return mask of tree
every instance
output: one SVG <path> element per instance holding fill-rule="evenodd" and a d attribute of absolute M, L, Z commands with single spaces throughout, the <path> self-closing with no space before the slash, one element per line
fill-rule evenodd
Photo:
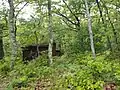
<path fill-rule="evenodd" d="M 12 48 L 11 53 L 11 62 L 10 67 L 11 69 L 15 66 L 14 65 L 16 59 L 17 53 L 17 43 L 16 42 L 15 29 L 16 31 L 15 26 L 16 26 L 15 23 L 15 16 L 14 11 L 15 13 L 14 7 L 13 0 L 8 0 L 9 6 L 10 7 L 9 14 L 9 22 L 8 20 L 9 24 L 9 30 L 10 40 L 11 50 Z"/>
<path fill-rule="evenodd" d="M 3 59 L 4 55 L 3 42 L 3 26 L 4 25 L 0 24 L 0 59 Z"/>
<path fill-rule="evenodd" d="M 49 61 L 49 65 L 52 64 L 53 60 L 52 59 L 52 49 L 53 41 L 53 37 L 52 24 L 52 20 L 51 7 L 51 0 L 48 0 L 48 14 L 49 20 L 48 21 L 49 23 L 48 24 L 49 38 L 49 42 L 48 53 Z"/>
<path fill-rule="evenodd" d="M 102 0 L 103 6 L 105 9 L 108 19 L 112 29 L 114 37 L 115 41 L 114 39 L 116 46 L 114 46 L 118 48 L 118 43 L 117 32 L 114 26 L 114 24 L 111 19 L 109 13 L 109 11 L 104 1 Z"/>
<path fill-rule="evenodd" d="M 7 16 L 8 9 L 5 8 L 4 3 L 3 4 L 2 2 L 3 6 L 0 11 L 0 59 L 3 59 L 6 53 L 5 52 L 5 43 L 3 43 L 4 37 L 7 37 L 8 35 L 9 34 L 4 31 L 8 31 L 8 23 L 6 22 L 8 22 L 7 18 L 8 14 Z"/>
<path fill-rule="evenodd" d="M 71 49 L 71 50 L 75 51 L 74 50 L 78 52 L 84 53 L 85 51 L 85 47 L 86 43 L 85 45 L 84 40 L 86 37 L 82 35 L 87 32 L 83 32 L 83 30 L 81 28 L 81 18 L 83 18 L 84 14 L 83 8 L 82 5 L 83 1 L 79 0 L 74 1 L 72 0 L 67 0 L 69 1 L 63 0 L 62 0 L 63 4 L 63 5 L 60 6 L 62 7 L 57 10 L 56 11 L 55 13 L 60 16 L 63 21 L 62 23 L 64 23 L 61 25 L 65 25 L 65 28 L 66 26 L 68 30 L 69 30 L 66 35 L 67 35 L 69 31 L 71 32 L 77 33 L 74 35 L 73 34 L 73 33 L 71 35 L 71 37 L 75 37 L 77 39 L 73 40 L 75 41 L 71 43 L 72 45 L 72 47 L 76 47 L 77 46 L 76 50 L 75 48 Z M 71 40 L 67 41 L 70 42 L 70 41 Z M 71 52 L 69 51 L 68 51 L 69 53 Z M 56 8 L 58 8 L 57 6 Z M 81 6 L 81 10 L 80 8 Z M 81 4 L 78 4 L 79 3 Z M 75 42 L 76 41 L 78 42 Z"/>
<path fill-rule="evenodd" d="M 83 0 L 85 1 L 86 12 L 88 20 L 88 28 L 90 39 L 90 43 L 92 52 L 94 59 L 96 57 L 95 52 L 94 44 L 93 37 L 92 27 L 91 18 L 89 11 L 88 4 L 87 0 Z"/>
<path fill-rule="evenodd" d="M 98 0 L 96 0 L 97 6 L 99 10 L 100 16 L 101 19 L 104 27 L 104 31 L 107 32 L 106 29 L 106 25 L 105 21 L 103 17 L 103 13 L 101 8 L 100 3 Z M 107 44 L 108 47 L 106 48 L 110 49 L 111 52 L 112 50 L 112 48 L 110 39 L 108 35 L 106 35 L 108 46 Z"/>

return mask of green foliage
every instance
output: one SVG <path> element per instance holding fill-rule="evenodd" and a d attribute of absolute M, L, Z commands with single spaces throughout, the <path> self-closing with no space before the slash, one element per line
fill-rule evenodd
<path fill-rule="evenodd" d="M 9 70 L 10 72 L 10 67 L 9 66 L 10 62 L 8 60 L 11 58 L 7 57 L 5 58 L 8 59 L 7 61 L 3 60 L 5 59 L 1 60 L 0 65 L 0 72 L 1 72 L 3 76 L 8 75 Z"/>
<path fill-rule="evenodd" d="M 78 90 L 91 90 L 95 89 L 100 90 L 102 89 L 105 82 L 114 82 L 119 85 L 120 83 L 120 67 L 119 60 L 114 60 L 104 59 L 106 58 L 104 55 L 98 56 L 96 60 L 92 59 L 91 55 L 88 55 L 88 52 L 87 55 L 83 54 L 74 54 L 68 57 L 67 55 L 64 55 L 60 57 L 56 57 L 55 56 L 53 65 L 50 67 L 47 66 L 47 58 L 44 56 L 39 57 L 35 60 L 29 62 L 27 65 L 23 64 L 22 63 L 20 60 L 18 60 L 13 71 L 8 71 L 4 70 L 7 72 L 7 78 L 11 78 L 7 87 L 7 90 L 13 90 L 13 88 L 30 88 L 34 89 L 38 79 L 39 80 L 40 80 L 43 85 L 45 85 L 44 89 L 45 88 L 49 88 L 49 90 L 73 90 L 71 89 Z M 5 72 L 4 74 L 3 66 L 5 67 L 8 62 L 6 61 L 5 60 L 4 64 L 0 69 L 2 73 L 1 74 L 5 76 L 6 74 Z M 51 83 L 49 87 L 46 85 L 49 85 L 49 82 L 46 81 L 46 79 L 49 79 Z M 2 65 L 3 62 L 0 63 Z"/>
<path fill-rule="evenodd" d="M 60 76 L 59 81 L 58 79 L 56 88 L 59 89 L 59 88 L 67 90 L 67 89 L 69 90 L 73 89 L 78 90 L 93 90 L 95 89 L 100 90 L 102 89 L 105 82 L 109 82 L 109 81 L 118 83 L 118 84 L 120 83 L 119 78 L 118 76 L 120 75 L 118 72 L 120 69 L 119 65 L 112 64 L 114 63 L 112 62 L 108 62 L 106 59 L 105 61 L 103 56 L 98 57 L 96 60 L 93 60 L 90 56 L 84 57 L 81 59 L 81 56 L 78 55 L 77 59 L 75 59 L 75 64 L 76 62 L 75 66 L 74 64 L 69 66 L 69 70 L 70 70 L 69 72 L 64 74 L 65 75 Z M 119 74 L 117 77 L 116 73 Z M 116 67 L 118 68 L 115 68 Z M 76 70 L 73 70 L 74 69 Z"/>
<path fill-rule="evenodd" d="M 36 79 L 42 78 L 46 78 L 50 76 L 54 71 L 54 69 L 51 69 L 53 68 L 47 66 L 47 58 L 46 60 L 44 55 L 43 57 L 40 57 L 35 60 L 32 61 L 27 64 L 27 65 L 22 63 L 20 60 L 17 61 L 15 66 L 13 70 L 11 72 L 8 67 L 9 67 L 9 62 L 11 61 L 5 60 L 5 62 L 1 62 L 0 65 L 1 65 L 0 67 L 0 71 L 3 73 L 0 73 L 0 75 L 4 76 L 8 75 L 6 76 L 12 79 L 9 80 L 11 80 L 7 88 L 8 90 L 10 89 L 12 90 L 12 88 L 17 88 L 15 87 L 20 88 L 24 87 L 27 88 L 28 86 L 30 87 L 34 87 L 33 86 L 29 86 L 29 85 L 30 82 L 34 82 L 38 80 Z"/>
<path fill-rule="evenodd" d="M 20 11 L 20 17 L 16 17 L 17 27 L 17 36 L 16 36 L 18 47 L 18 57 L 15 62 L 15 66 L 13 70 L 10 70 L 9 65 L 10 67 L 10 54 L 11 50 L 10 46 L 10 42 L 8 34 L 7 18 L 8 18 L 7 14 L 8 10 L 3 3 L 3 8 L 1 5 L 0 15 L 1 25 L 0 27 L 3 27 L 3 34 L 0 33 L 3 37 L 4 45 L 5 57 L 6 58 L 0 61 L 0 84 L 4 84 L 7 86 L 7 90 L 12 90 L 18 88 L 30 90 L 28 87 L 32 88 L 34 90 L 36 84 L 39 79 L 43 85 L 44 83 L 50 87 L 44 85 L 47 90 L 62 90 L 92 90 L 96 89 L 98 90 L 102 90 L 103 86 L 105 82 L 115 82 L 118 86 L 120 83 L 120 65 L 119 61 L 120 57 L 120 33 L 119 31 L 120 25 L 119 26 L 120 21 L 119 8 L 120 2 L 117 0 L 100 0 L 99 2 L 102 14 L 102 18 L 99 14 L 100 10 L 98 8 L 97 4 L 92 0 L 88 0 L 89 7 L 92 20 L 92 28 L 94 36 L 94 43 L 97 57 L 95 61 L 90 54 L 91 49 L 90 48 L 90 43 L 87 22 L 85 10 L 85 6 L 83 0 L 70 0 L 66 1 L 66 3 L 59 1 L 58 2 L 54 0 L 52 3 L 52 27 L 54 34 L 54 38 L 55 42 L 61 44 L 61 49 L 64 55 L 60 57 L 54 57 L 53 66 L 52 64 L 49 68 L 47 60 L 48 59 L 46 55 L 42 55 L 36 59 L 32 61 L 30 61 L 27 65 L 22 63 L 21 56 L 21 47 L 33 44 L 48 43 L 49 39 L 48 32 L 48 16 L 46 8 L 47 8 L 47 0 L 40 0 L 36 1 L 32 0 L 27 0 L 29 4 L 35 7 L 35 14 L 32 14 L 30 19 L 28 19 L 21 17 L 24 12 Z M 16 11 L 18 11 L 19 3 L 18 1 L 14 2 L 16 7 Z M 53 85 L 49 85 L 46 80 L 46 79 L 51 81 Z M 64 17 L 60 16 L 58 13 L 63 15 Z M 80 19 L 80 25 L 77 24 Z M 116 37 L 118 42 L 116 44 Z M 106 12 L 108 8 L 108 13 Z M 9 81 L 9 86 L 8 84 Z"/>
<path fill-rule="evenodd" d="M 11 87 L 15 88 L 16 87 L 21 88 L 22 87 L 26 87 L 28 82 L 27 81 L 28 78 L 25 76 L 22 77 L 14 79 L 16 78 L 14 78 L 10 83 L 8 86 L 8 88 Z"/>

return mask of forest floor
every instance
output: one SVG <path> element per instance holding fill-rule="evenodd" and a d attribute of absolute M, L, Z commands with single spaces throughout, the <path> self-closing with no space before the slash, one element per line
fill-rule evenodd
<path fill-rule="evenodd" d="M 120 81 L 120 63 L 118 59 L 106 59 L 106 57 L 101 55 L 102 56 L 97 56 L 96 60 L 92 59 L 90 55 L 86 56 L 87 55 L 75 55 L 68 57 L 70 56 L 63 56 L 54 58 L 54 62 L 51 66 L 47 66 L 47 58 L 45 57 L 40 57 L 35 60 L 31 61 L 27 64 L 23 64 L 21 60 L 18 60 L 13 70 L 11 71 L 10 71 L 8 66 L 10 62 L 7 58 L 5 62 L 2 62 L 1 60 L 0 65 L 0 90 L 34 90 L 38 88 L 41 88 L 37 90 L 91 90 L 95 89 L 98 90 L 102 90 L 103 87 L 106 82 L 113 82 L 117 84 L 119 87 Z"/>

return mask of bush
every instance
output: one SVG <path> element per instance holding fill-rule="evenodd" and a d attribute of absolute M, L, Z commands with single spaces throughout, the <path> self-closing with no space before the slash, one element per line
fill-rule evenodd
<path fill-rule="evenodd" d="M 86 56 L 81 58 L 82 57 L 78 55 L 74 61 L 75 64 L 76 62 L 76 65 L 72 64 L 74 65 L 69 65 L 69 68 L 70 72 L 63 75 L 58 79 L 57 84 L 55 88 L 59 89 L 60 90 L 59 88 L 67 90 L 67 89 L 70 90 L 74 89 L 75 90 L 91 90 L 95 89 L 98 90 L 102 90 L 104 83 L 107 82 L 111 81 L 112 82 L 116 82 L 118 85 L 120 81 L 119 82 L 120 75 L 119 70 L 120 72 L 120 65 L 117 65 L 111 61 L 112 62 L 105 60 L 104 56 L 100 56 L 95 60 L 93 60 L 90 56 Z M 75 70 L 73 73 L 73 69 L 70 68 L 74 68 Z M 79 64 L 79 68 L 78 66 Z"/>
<path fill-rule="evenodd" d="M 4 69 L 4 67 L 8 67 L 8 63 L 7 61 L 2 64 L 1 65 L 0 70 L 3 72 L 7 72 L 8 77 L 12 79 L 11 80 L 8 86 L 8 90 L 14 90 L 11 88 L 27 88 L 29 87 L 33 89 L 35 88 L 36 81 L 38 80 L 43 81 L 42 84 L 44 84 L 48 83 L 45 81 L 44 83 L 44 80 L 51 80 L 49 81 L 53 83 L 49 86 L 44 87 L 49 90 L 50 90 L 51 87 L 51 90 L 94 90 L 94 89 L 98 90 L 102 90 L 104 83 L 109 82 L 109 81 L 114 82 L 118 85 L 120 84 L 120 67 L 119 60 L 108 60 L 104 57 L 106 56 L 99 55 L 101 56 L 97 56 L 96 60 L 92 59 L 91 56 L 92 55 L 73 54 L 68 57 L 69 56 L 64 55 L 58 58 L 59 57 L 55 57 L 54 59 L 54 63 L 49 68 L 47 65 L 47 58 L 43 57 L 40 57 L 30 62 L 26 65 L 26 64 L 21 63 L 21 61 L 17 61 L 15 66 L 14 69 L 15 70 L 10 71 L 6 69 Z M 32 82 L 33 86 L 28 85 Z M 42 85 L 44 86 L 46 85 Z"/>

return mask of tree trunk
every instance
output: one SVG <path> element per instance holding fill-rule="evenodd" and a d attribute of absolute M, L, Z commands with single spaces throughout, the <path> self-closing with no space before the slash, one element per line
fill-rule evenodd
<path fill-rule="evenodd" d="M 3 59 L 4 55 L 3 45 L 3 41 L 2 32 L 2 27 L 0 27 L 0 59 Z M 2 26 L 2 25 L 1 24 L 1 26 Z"/>
<path fill-rule="evenodd" d="M 91 17 L 89 11 L 88 4 L 87 0 L 85 0 L 86 13 L 87 14 L 88 22 L 88 28 L 90 39 L 90 43 L 93 56 L 94 60 L 96 57 L 94 45 L 93 36 L 92 28 Z"/>
<path fill-rule="evenodd" d="M 9 6 L 10 7 L 9 14 L 9 30 L 10 40 L 11 50 L 12 48 L 11 53 L 11 61 L 10 68 L 12 69 L 14 66 L 15 61 L 17 54 L 17 46 L 16 42 L 15 29 L 15 18 L 14 11 L 15 13 L 14 9 L 13 0 L 8 0 Z"/>
<path fill-rule="evenodd" d="M 100 16 L 100 17 L 102 20 L 102 22 L 104 26 L 104 30 L 106 33 L 106 29 L 107 27 L 106 28 L 107 24 L 106 26 L 105 21 L 103 17 L 102 10 L 100 6 L 100 4 L 98 0 L 96 0 L 97 5 L 99 10 Z M 111 42 L 109 37 L 110 36 L 106 35 L 107 41 L 107 48 L 110 49 L 111 53 L 113 49 L 112 48 Z"/>
<path fill-rule="evenodd" d="M 101 0 L 106 11 L 107 16 L 110 24 L 111 25 L 114 37 L 116 46 L 115 46 L 118 50 L 118 41 L 117 32 L 112 21 L 111 22 L 111 18 L 110 18 L 108 9 L 104 1 L 102 0 Z"/>
<path fill-rule="evenodd" d="M 48 0 L 48 12 L 49 18 L 48 22 L 49 22 L 48 26 L 49 36 L 49 43 L 48 52 L 49 62 L 48 60 L 49 65 L 52 64 L 53 60 L 52 59 L 52 51 L 53 41 L 53 37 L 52 24 L 52 20 L 51 7 L 51 0 Z"/>

